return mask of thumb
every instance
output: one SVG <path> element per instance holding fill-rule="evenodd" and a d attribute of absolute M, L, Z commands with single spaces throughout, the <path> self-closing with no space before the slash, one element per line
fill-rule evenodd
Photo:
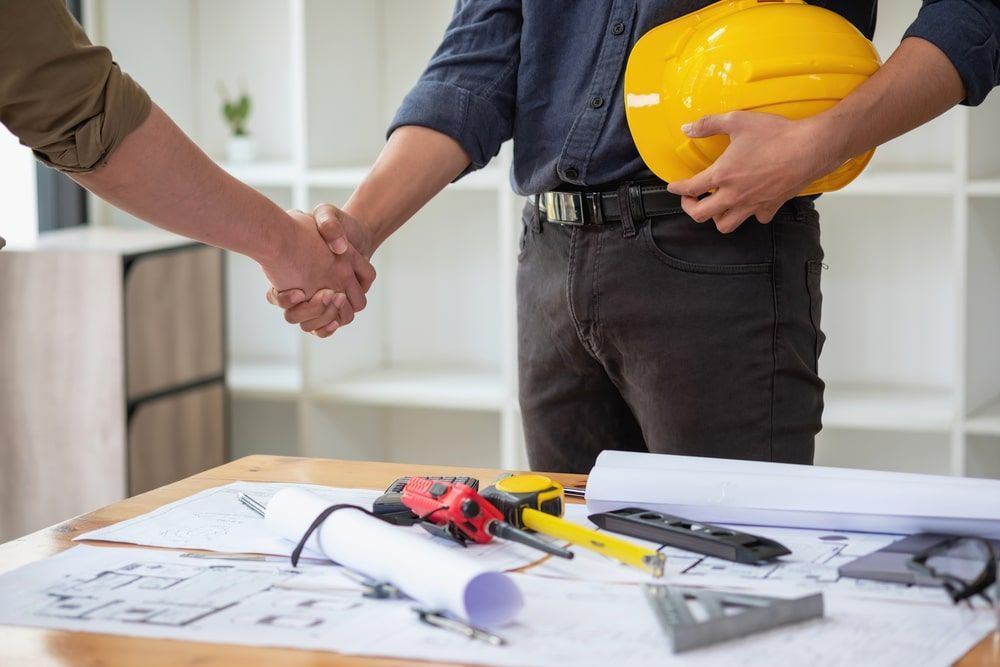
<path fill-rule="evenodd" d="M 706 115 L 693 122 L 682 125 L 682 130 L 687 137 L 691 138 L 700 138 L 723 134 L 732 134 L 734 127 L 734 120 L 735 114 L 731 113 L 726 114 Z"/>
<path fill-rule="evenodd" d="M 333 253 L 340 256 L 347 251 L 349 246 L 340 218 L 340 210 L 333 206 L 328 204 L 321 204 L 315 208 L 313 212 L 319 232 Z"/>

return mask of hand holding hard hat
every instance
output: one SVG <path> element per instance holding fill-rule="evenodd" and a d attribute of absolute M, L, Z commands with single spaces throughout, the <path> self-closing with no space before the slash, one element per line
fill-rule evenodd
<path fill-rule="evenodd" d="M 798 159 L 816 148 L 793 121 L 810 118 L 833 107 L 875 72 L 882 62 L 873 45 L 848 21 L 834 12 L 805 4 L 802 0 L 723 0 L 651 30 L 638 41 L 630 55 L 624 82 L 626 118 L 640 155 L 655 175 L 672 184 L 671 190 L 694 197 L 722 185 L 713 181 L 713 166 L 742 156 L 729 156 L 734 149 L 745 157 L 754 150 L 768 150 L 762 139 L 784 138 L 783 145 L 792 149 L 785 159 Z M 851 181 L 868 164 L 873 150 L 839 164 L 819 164 L 827 169 L 805 183 L 796 183 L 786 199 L 797 194 L 811 194 L 839 189 Z M 751 210 L 724 231 L 729 231 L 758 210 Z M 782 156 L 773 155 L 768 160 L 781 162 Z M 746 146 L 736 146 L 744 134 Z"/>

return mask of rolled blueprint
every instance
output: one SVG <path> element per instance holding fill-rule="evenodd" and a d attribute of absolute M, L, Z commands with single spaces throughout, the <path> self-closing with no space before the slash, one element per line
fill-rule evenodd
<path fill-rule="evenodd" d="M 422 604 L 434 609 L 444 609 L 475 625 L 495 626 L 506 623 L 514 618 L 522 606 L 522 595 L 510 576 L 485 569 L 473 559 L 414 533 L 407 529 L 394 526 L 357 510 L 347 508 L 331 513 L 311 536 L 306 546 L 346 567 L 376 580 L 389 582 Z M 265 521 L 269 529 L 282 537 L 297 543 L 318 515 L 329 506 L 329 502 L 311 492 L 297 488 L 287 488 L 276 493 L 266 507 Z"/>
<path fill-rule="evenodd" d="M 587 509 L 594 514 L 632 506 L 704 522 L 903 534 L 927 532 L 1000 538 L 1000 480 L 969 479 L 945 476 L 627 452 L 605 451 L 599 456 L 586 484 Z"/>

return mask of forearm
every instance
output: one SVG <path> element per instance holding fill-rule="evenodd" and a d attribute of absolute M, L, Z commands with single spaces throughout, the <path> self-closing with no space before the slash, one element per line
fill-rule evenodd
<path fill-rule="evenodd" d="M 394 131 L 372 168 L 344 206 L 345 210 L 363 223 L 371 233 L 371 247 L 366 250 L 369 255 L 394 232 L 465 169 L 471 160 L 459 143 L 445 134 L 421 126 L 403 126 Z"/>
<path fill-rule="evenodd" d="M 109 203 L 159 227 L 202 242 L 246 255 L 262 263 L 268 263 L 289 250 L 291 237 L 287 214 L 267 198 L 229 175 L 212 161 L 180 130 L 160 108 L 154 105 L 146 121 L 126 137 L 104 166 L 92 172 L 69 174 L 74 180 Z"/>
<path fill-rule="evenodd" d="M 831 150 L 831 170 L 848 159 L 905 133 L 940 115 L 963 100 L 966 94 L 961 77 L 947 56 L 934 45 L 920 37 L 905 38 L 881 69 L 831 109 L 808 120 Z"/>

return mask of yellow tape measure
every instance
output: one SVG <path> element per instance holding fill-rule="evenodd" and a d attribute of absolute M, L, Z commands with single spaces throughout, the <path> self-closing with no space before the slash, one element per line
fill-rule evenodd
<path fill-rule="evenodd" d="M 607 556 L 626 564 L 649 572 L 657 577 L 662 576 L 665 558 L 661 553 L 609 535 L 583 527 L 561 518 L 564 512 L 564 491 L 562 485 L 543 475 L 525 474 L 504 478 L 482 491 L 482 495 L 503 512 L 508 522 L 520 528 L 526 528 Z"/>

